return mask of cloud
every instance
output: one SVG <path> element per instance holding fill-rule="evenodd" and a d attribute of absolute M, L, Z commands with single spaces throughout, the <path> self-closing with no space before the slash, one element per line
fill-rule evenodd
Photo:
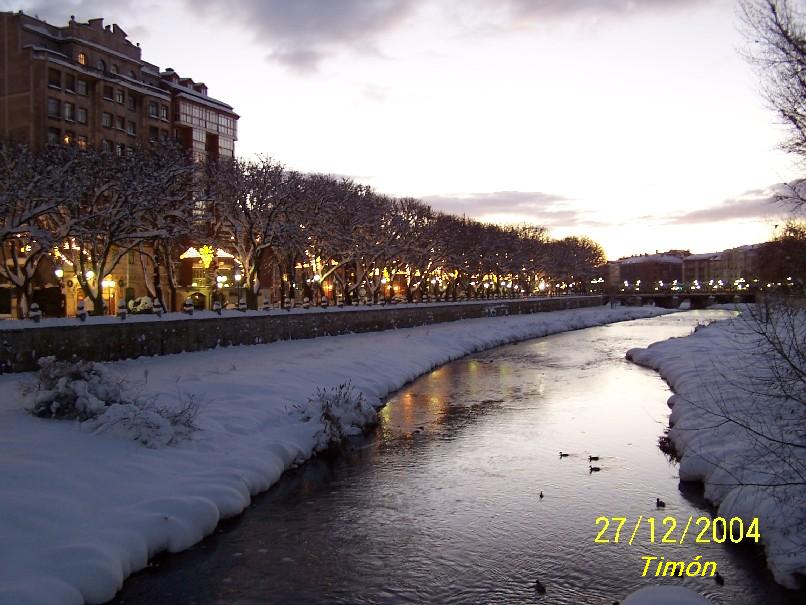
<path fill-rule="evenodd" d="M 588 218 L 579 210 L 570 207 L 568 197 L 540 192 L 500 191 L 492 192 L 446 195 L 436 195 L 426 196 L 421 199 L 436 209 L 454 214 L 465 215 L 494 222 L 505 223 L 532 222 L 548 227 L 566 227 L 582 225 L 602 225 Z"/>
<path fill-rule="evenodd" d="M 222 3 L 218 0 L 185 0 L 188 7 L 204 16 L 236 20 L 253 31 L 256 37 L 270 48 L 269 59 L 291 68 L 306 72 L 314 71 L 325 57 L 350 48 L 363 53 L 372 53 L 377 37 L 401 24 L 416 6 L 417 0 L 245 0 L 235 3 Z"/>
<path fill-rule="evenodd" d="M 526 20 L 558 18 L 569 16 L 605 16 L 612 15 L 616 16 L 650 12 L 663 12 L 695 6 L 711 4 L 714 0 L 502 0 L 498 6 L 503 7 L 508 12 L 510 16 L 521 21 Z"/>
<path fill-rule="evenodd" d="M 0 0 L 0 10 L 7 11 L 23 10 L 28 15 L 35 15 L 53 25 L 66 25 L 71 15 L 75 16 L 77 20 L 85 22 L 89 19 L 101 17 L 110 22 L 114 21 L 123 16 L 132 16 L 152 8 L 151 4 L 136 0 L 61 0 L 57 2 L 50 0 L 36 0 L 28 1 Z M 126 30 L 125 23 L 119 23 Z"/>
<path fill-rule="evenodd" d="M 766 219 L 783 214 L 785 208 L 777 196 L 783 192 L 781 184 L 764 189 L 756 189 L 745 192 L 739 196 L 725 200 L 719 204 L 686 213 L 681 215 L 666 217 L 662 222 L 666 224 L 692 224 L 722 222 L 755 219 Z"/>
<path fill-rule="evenodd" d="M 497 30 L 539 23 L 548 19 L 585 17 L 620 16 L 651 11 L 657 12 L 708 4 L 716 0 L 501 0 L 495 3 L 488 0 L 467 0 L 461 4 L 450 0 L 242 0 L 238 2 L 223 3 L 218 0 L 184 0 L 187 8 L 202 17 L 236 22 L 251 31 L 258 41 L 268 47 L 268 59 L 303 73 L 315 71 L 326 58 L 349 50 L 364 56 L 383 56 L 378 47 L 380 37 L 400 28 L 419 15 L 432 19 L 443 19 L 446 30 L 461 26 L 467 16 L 474 22 L 489 20 Z"/>

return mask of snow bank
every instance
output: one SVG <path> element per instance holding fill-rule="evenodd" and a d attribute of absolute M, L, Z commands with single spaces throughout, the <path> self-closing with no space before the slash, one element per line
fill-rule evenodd
<path fill-rule="evenodd" d="M 806 576 L 806 491 L 802 480 L 806 469 L 806 412 L 802 403 L 776 391 L 774 374 L 783 375 L 785 368 L 771 366 L 765 341 L 758 332 L 762 325 L 754 322 L 748 307 L 741 317 L 699 328 L 690 336 L 656 343 L 645 349 L 632 349 L 626 354 L 631 361 L 658 370 L 675 392 L 668 402 L 672 409 L 669 435 L 679 455 L 681 480 L 703 482 L 706 498 L 718 507 L 718 515 L 726 518 L 740 516 L 747 526 L 752 518 L 758 517 L 768 565 L 778 582 L 790 588 L 797 588 L 798 576 Z M 779 334 L 785 334 L 787 322 L 791 339 L 803 352 L 806 341 L 805 312 L 774 327 Z"/>
<path fill-rule="evenodd" d="M 712 602 L 706 598 L 686 588 L 665 586 L 653 586 L 640 589 L 628 596 L 624 602 L 624 605 L 712 605 Z"/>
<path fill-rule="evenodd" d="M 309 457 L 322 443 L 327 396 L 351 380 L 353 389 L 342 399 L 346 407 L 330 404 L 329 417 L 338 424 L 340 435 L 356 431 L 357 425 L 374 421 L 374 410 L 390 392 L 437 366 L 473 352 L 534 337 L 613 322 L 662 314 L 662 308 L 598 308 L 483 319 L 474 319 L 408 329 L 281 342 L 103 364 L 106 369 L 117 373 L 158 406 L 179 407 L 189 400 L 201 402 L 193 438 L 169 447 L 145 447 L 119 431 L 88 432 L 85 422 L 36 419 L 24 410 L 20 387 L 32 378 L 23 374 L 0 376 L 0 603 L 18 605 L 102 603 L 112 598 L 127 576 L 146 566 L 149 558 L 160 551 L 181 552 L 214 530 L 220 519 L 239 514 L 249 505 L 251 496 L 269 488 L 287 468 Z"/>

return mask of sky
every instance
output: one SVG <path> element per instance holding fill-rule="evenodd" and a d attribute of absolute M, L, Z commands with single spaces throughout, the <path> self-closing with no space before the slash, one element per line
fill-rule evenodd
<path fill-rule="evenodd" d="M 2 10 L 22 10 L 62 26 L 72 14 L 81 22 L 98 16 L 119 24 L 143 50 L 143 59 L 207 84 L 210 95 L 231 104 L 240 115 L 236 153 L 242 156 L 268 155 L 297 170 L 349 176 L 389 195 L 419 197 L 438 209 L 499 223 L 528 223 L 546 226 L 554 237 L 586 235 L 601 243 L 609 260 L 636 253 L 681 249 L 701 253 L 769 240 L 783 212 L 769 201 L 776 184 L 803 176 L 792 158 L 776 148 L 785 132 L 761 96 L 759 76 L 740 54 L 744 45 L 733 0 L 293 0 L 39 0 L 16 2 L 0 0 Z"/>

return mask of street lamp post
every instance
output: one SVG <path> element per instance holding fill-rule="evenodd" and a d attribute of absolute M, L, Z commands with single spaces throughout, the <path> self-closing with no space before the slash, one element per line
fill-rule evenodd
<path fill-rule="evenodd" d="M 236 288 L 238 299 L 239 310 L 246 304 L 244 300 L 242 289 L 242 275 L 240 271 L 236 271 L 233 277 L 236 283 Z"/>
<path fill-rule="evenodd" d="M 216 275 L 216 279 L 217 297 L 220 302 L 224 307 L 223 300 L 223 291 L 222 291 L 225 286 L 228 278 L 224 275 Z"/>
<path fill-rule="evenodd" d="M 107 290 L 107 309 L 109 309 L 111 314 L 112 305 L 111 302 L 112 294 L 112 290 L 115 285 L 115 281 L 109 277 L 106 277 L 102 282 L 102 287 Z"/>

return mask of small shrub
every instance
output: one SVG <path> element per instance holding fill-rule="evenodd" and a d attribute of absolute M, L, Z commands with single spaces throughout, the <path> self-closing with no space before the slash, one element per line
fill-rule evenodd
<path fill-rule="evenodd" d="M 313 396 L 308 401 L 306 405 L 296 407 L 305 422 L 316 419 L 323 425 L 316 435 L 316 444 L 313 451 L 324 452 L 339 447 L 346 437 L 359 434 L 371 426 L 377 423 L 377 414 L 373 406 L 366 401 L 362 393 L 356 390 L 349 381 L 332 388 L 318 388 Z"/>
<path fill-rule="evenodd" d="M 39 381 L 23 388 L 23 393 L 29 400 L 31 413 L 38 417 L 49 418 L 86 420 L 94 417 L 103 412 L 105 408 L 113 404 L 122 403 L 123 380 L 114 376 L 101 366 L 92 362 L 82 361 L 73 362 L 57 361 L 52 357 L 39 359 L 40 370 L 37 375 Z"/>
<path fill-rule="evenodd" d="M 190 396 L 179 408 L 171 408 L 157 405 L 152 401 L 136 401 L 129 404 L 115 404 L 106 409 L 104 413 L 85 423 L 86 429 L 96 434 L 109 433 L 130 438 L 150 448 L 156 448 L 171 445 L 188 438 L 198 428 L 195 421 L 199 411 L 199 402 Z"/>
<path fill-rule="evenodd" d="M 180 404 L 175 407 L 160 406 L 153 399 L 144 399 L 131 389 L 124 379 L 115 375 L 102 365 L 87 361 L 67 362 L 48 357 L 39 360 L 40 369 L 35 382 L 23 388 L 23 394 L 27 400 L 27 406 L 33 415 L 43 418 L 77 420 L 82 421 L 82 429 L 97 433 L 111 432 L 131 438 L 149 447 L 171 445 L 189 436 L 197 429 L 196 420 L 200 406 L 199 401 L 192 395 L 180 395 Z M 147 382 L 147 371 L 144 376 Z"/>

